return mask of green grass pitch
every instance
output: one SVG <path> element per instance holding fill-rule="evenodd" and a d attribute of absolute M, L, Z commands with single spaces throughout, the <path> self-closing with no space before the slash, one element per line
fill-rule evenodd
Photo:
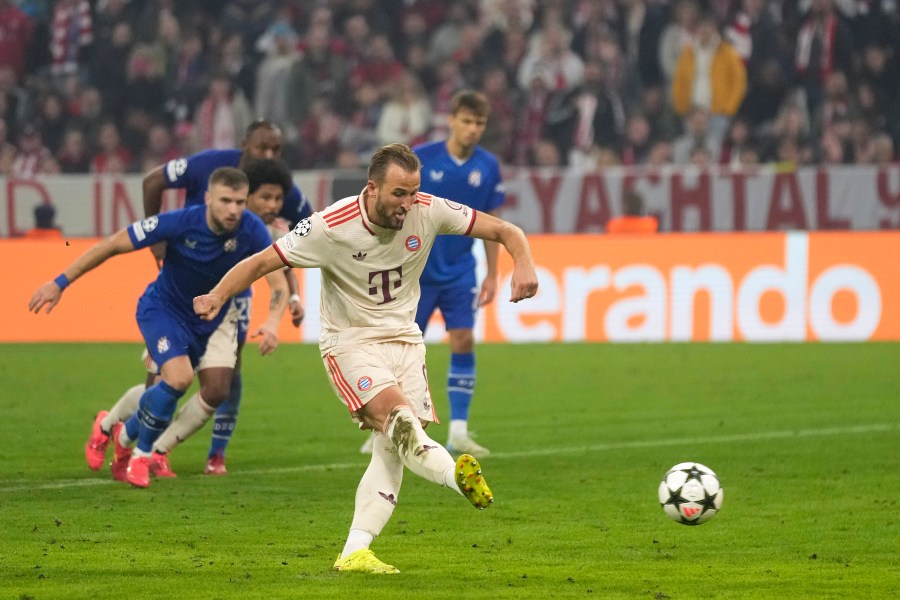
<path fill-rule="evenodd" d="M 94 414 L 143 377 L 136 345 L 0 345 L 0 598 L 647 598 L 651 599 L 744 598 L 887 598 L 900 596 L 900 401 L 900 345 L 874 344 L 484 345 L 478 348 L 479 377 L 471 425 L 495 454 L 481 462 L 497 501 L 488 511 L 475 511 L 462 497 L 407 473 L 395 515 L 373 547 L 378 556 L 402 570 L 398 576 L 362 576 L 331 571 L 350 524 L 356 484 L 368 461 L 357 452 L 364 439 L 332 394 L 315 346 L 284 345 L 264 359 L 249 345 L 244 357 L 244 397 L 238 429 L 228 451 L 230 475 L 217 479 L 201 475 L 210 434 L 208 428 L 178 448 L 170 460 L 179 478 L 154 482 L 149 490 L 133 489 L 87 469 L 82 452 Z M 717 470 L 725 490 L 723 511 L 700 527 L 686 527 L 666 519 L 656 499 L 657 484 L 668 467 L 692 459 Z M 444 381 L 448 348 L 435 344 L 428 354 L 432 391 L 442 418 L 447 415 Z M 446 426 L 430 429 L 435 440 L 446 441 Z"/>

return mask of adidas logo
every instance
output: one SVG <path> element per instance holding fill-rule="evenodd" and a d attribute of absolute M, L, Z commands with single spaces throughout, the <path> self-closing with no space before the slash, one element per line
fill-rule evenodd
<path fill-rule="evenodd" d="M 367 254 L 360 251 L 356 254 L 351 256 L 355 259 L 355 260 L 360 261 L 364 260 L 366 258 Z"/>

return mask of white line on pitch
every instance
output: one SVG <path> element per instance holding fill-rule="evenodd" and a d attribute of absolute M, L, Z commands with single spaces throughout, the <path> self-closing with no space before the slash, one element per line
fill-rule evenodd
<path fill-rule="evenodd" d="M 555 448 L 536 449 L 514 452 L 497 452 L 491 454 L 491 460 L 553 455 L 673 446 L 762 441 L 766 440 L 889 432 L 898 428 L 898 423 L 881 423 L 875 424 L 828 428 L 775 431 L 715 436 L 703 438 L 692 438 L 645 440 Z M 28 491 L 83 487 L 113 484 L 114 480 L 106 479 L 69 479 L 43 483 L 39 483 L 33 480 L 12 480 L 4 482 L 7 486 L 0 486 L 0 493 L 12 493 Z M 348 469 L 362 469 L 366 466 L 364 461 L 349 463 L 316 464 L 274 468 L 229 471 L 229 476 L 262 475 L 288 473 L 315 472 Z"/>

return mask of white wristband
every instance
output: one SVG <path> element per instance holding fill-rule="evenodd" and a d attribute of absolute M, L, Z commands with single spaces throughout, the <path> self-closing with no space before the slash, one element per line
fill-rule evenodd
<path fill-rule="evenodd" d="M 299 303 L 301 302 L 301 297 L 297 294 L 292 294 L 289 298 L 289 304 L 296 302 Z"/>

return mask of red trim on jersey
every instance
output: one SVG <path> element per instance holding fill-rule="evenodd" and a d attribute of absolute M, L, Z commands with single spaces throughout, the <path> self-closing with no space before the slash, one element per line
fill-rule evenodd
<path fill-rule="evenodd" d="M 330 369 L 332 380 L 337 388 L 342 392 L 351 412 L 359 410 L 364 404 L 348 382 L 341 372 L 337 362 L 331 354 L 327 354 L 326 356 Z"/>
<path fill-rule="evenodd" d="M 336 226 L 354 219 L 360 215 L 359 211 L 354 211 L 343 216 L 330 221 L 326 220 L 326 225 L 330 228 L 336 227 Z"/>
<path fill-rule="evenodd" d="M 291 265 L 283 254 L 281 250 L 278 246 L 277 244 L 273 243 L 272 246 L 282 261 L 287 267 L 291 267 Z"/>
<path fill-rule="evenodd" d="M 327 226 L 330 228 L 353 219 L 359 214 L 359 209 L 358 205 L 354 204 L 339 209 L 322 216 Z"/>
<path fill-rule="evenodd" d="M 471 221 L 464 235 L 469 235 L 475 223 L 477 212 L 475 209 L 471 209 L 472 213 Z"/>
<path fill-rule="evenodd" d="M 360 209 L 361 222 L 364 227 L 372 236 L 376 235 L 375 231 L 370 228 L 367 222 L 367 219 L 362 217 L 362 213 L 365 209 L 363 197 L 364 193 L 362 193 L 357 197 L 357 202 Z"/>
<path fill-rule="evenodd" d="M 421 192 L 417 192 L 417 196 L 416 200 L 413 204 L 422 204 L 426 206 L 430 206 L 433 196 L 429 194 Z"/>

